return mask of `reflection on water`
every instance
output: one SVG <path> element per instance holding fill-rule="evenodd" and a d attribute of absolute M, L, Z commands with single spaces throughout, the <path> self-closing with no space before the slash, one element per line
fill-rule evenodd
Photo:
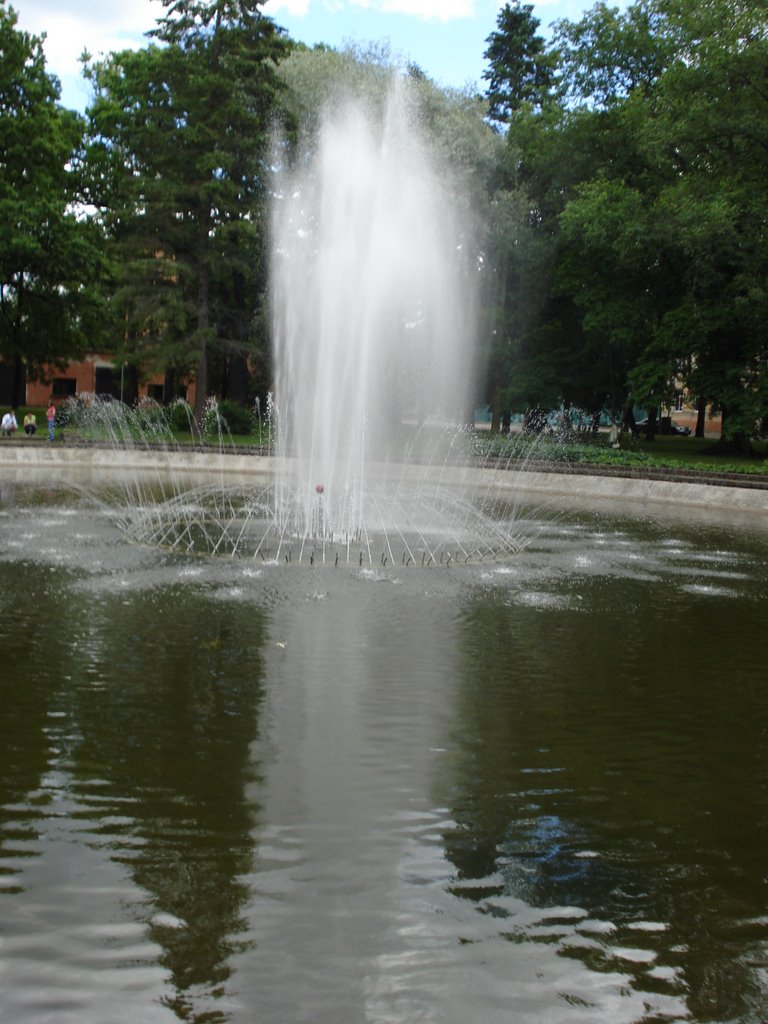
<path fill-rule="evenodd" d="M 108 519 L 58 491 L 41 495 L 16 485 L 0 493 L 0 925 L 0 1006 L 15 1024 L 147 1021 L 503 1022 L 763 1021 L 768 992 L 768 710 L 763 651 L 768 539 L 763 532 L 642 521 L 618 522 L 575 511 L 547 524 L 526 552 L 504 566 L 446 569 L 311 570 L 189 558 L 125 545 Z"/>
<path fill-rule="evenodd" d="M 45 1012 L 79 1015 L 84 989 L 91 990 L 90 972 L 96 970 L 96 985 L 107 995 L 122 970 L 130 970 L 129 992 L 151 991 L 158 1005 L 171 1005 L 181 1017 L 220 994 L 229 974 L 229 957 L 249 941 L 240 929 L 252 856 L 252 827 L 259 808 L 244 792 L 260 770 L 249 754 L 261 703 L 263 616 L 259 609 L 230 609 L 225 617 L 179 586 L 122 597 L 116 575 L 110 596 L 93 599 L 71 590 L 71 582 L 58 571 L 21 562 L 3 568 L 2 646 L 5 664 L 14 668 L 2 681 L 3 819 L 0 892 L 17 896 L 18 906 L 3 913 L 3 950 L 23 969 L 20 982 L 13 969 L 2 1002 L 15 1020 L 42 1019 Z M 109 1019 L 124 1020 L 130 1003 L 105 1009 Z M 32 983 L 43 959 L 49 984 Z M 48 944 L 58 949 L 52 963 Z"/>
<path fill-rule="evenodd" d="M 764 661 L 759 641 L 764 610 L 759 600 L 735 600 L 715 592 L 698 601 L 681 587 L 677 567 L 671 575 L 659 573 L 652 587 L 625 578 L 619 588 L 600 576 L 558 581 L 553 589 L 577 598 L 553 614 L 485 596 L 467 607 L 462 634 L 462 685 L 455 742 L 461 753 L 450 803 L 454 826 L 446 835 L 446 847 L 464 889 L 483 912 L 499 918 L 499 933 L 514 942 L 540 940 L 598 970 L 621 969 L 660 1012 L 691 1013 L 696 1020 L 756 1019 L 764 1002 L 767 941 L 765 853 L 768 848 L 766 809 L 768 699 L 763 685 Z M 732 552 L 730 562 L 748 569 L 748 559 Z M 694 550 L 688 565 L 702 564 Z M 738 572 L 742 586 L 750 573 Z M 551 908 L 570 908 L 565 916 Z"/>

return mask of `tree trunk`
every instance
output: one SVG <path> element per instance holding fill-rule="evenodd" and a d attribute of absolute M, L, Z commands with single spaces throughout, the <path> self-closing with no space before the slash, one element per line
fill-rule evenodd
<path fill-rule="evenodd" d="M 18 354 L 14 359 L 13 369 L 12 392 L 12 406 L 17 409 L 26 405 L 26 368 L 21 358 Z"/>
<path fill-rule="evenodd" d="M 123 401 L 130 406 L 136 405 L 138 401 L 138 389 L 139 385 L 138 374 L 138 367 L 134 364 L 129 364 L 125 369 Z"/>
<path fill-rule="evenodd" d="M 722 406 L 721 434 L 715 444 L 705 449 L 702 454 L 709 455 L 736 455 L 742 457 L 761 457 L 752 446 L 749 436 L 743 431 L 736 431 L 728 436 L 726 432 L 726 426 L 729 415 L 728 407 Z"/>
<path fill-rule="evenodd" d="M 703 398 L 699 398 L 697 405 L 697 418 L 694 437 L 699 438 L 705 438 L 706 407 L 706 400 Z"/>
<path fill-rule="evenodd" d="M 736 455 L 742 457 L 761 457 L 752 446 L 749 436 L 744 432 L 740 432 L 735 433 L 729 438 L 722 434 L 714 444 L 703 450 L 702 454 L 709 455 Z"/>
<path fill-rule="evenodd" d="M 497 383 L 493 390 L 491 406 L 491 424 L 490 429 L 492 434 L 497 434 L 500 428 L 501 414 L 501 386 Z"/>
<path fill-rule="evenodd" d="M 237 342 L 237 348 L 233 350 L 227 362 L 225 377 L 227 390 L 221 395 L 244 406 L 249 404 L 249 387 L 250 377 L 248 363 L 248 328 L 249 318 L 246 313 L 249 308 L 246 292 L 246 282 L 243 272 L 236 272 L 233 276 L 233 295 L 234 305 L 237 311 L 235 331 Z"/>
<path fill-rule="evenodd" d="M 202 433 L 208 385 L 208 341 L 209 319 L 209 271 L 207 263 L 207 253 L 203 253 L 200 263 L 198 285 L 198 330 L 200 342 L 200 350 L 196 380 L 194 415 L 198 428 Z"/>
<path fill-rule="evenodd" d="M 207 342 L 204 338 L 201 343 L 196 379 L 195 403 L 194 408 L 194 416 L 198 429 L 202 432 L 205 414 L 205 408 L 207 400 L 207 387 L 208 361 Z"/>
<path fill-rule="evenodd" d="M 162 401 L 164 406 L 170 405 L 174 400 L 176 396 L 175 385 L 175 369 L 172 367 L 167 367 L 165 373 L 163 387 L 163 396 Z"/>
<path fill-rule="evenodd" d="M 242 350 L 237 350 L 231 354 L 228 363 L 226 398 L 245 406 L 248 402 L 248 384 L 249 378 L 246 353 Z"/>
<path fill-rule="evenodd" d="M 645 433 L 647 441 L 654 441 L 657 430 L 657 411 L 656 406 L 647 410 L 647 424 Z"/>
<path fill-rule="evenodd" d="M 621 420 L 621 427 L 628 430 L 634 435 L 636 431 L 636 421 L 634 416 L 632 399 L 630 398 L 626 400 L 622 413 Z"/>

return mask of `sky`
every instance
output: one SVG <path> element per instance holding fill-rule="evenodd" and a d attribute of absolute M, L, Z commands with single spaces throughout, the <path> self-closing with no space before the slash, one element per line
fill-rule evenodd
<path fill-rule="evenodd" d="M 266 0 L 262 11 L 287 30 L 290 36 L 309 45 L 322 42 L 338 48 L 345 43 L 387 42 L 393 54 L 414 63 L 441 86 L 458 88 L 469 85 L 484 91 L 482 76 L 487 66 L 483 57 L 488 36 L 496 29 L 496 19 L 504 0 Z M 46 32 L 45 51 L 48 70 L 61 81 L 63 105 L 82 110 L 89 100 L 88 86 L 81 77 L 78 59 L 85 48 L 94 56 L 121 49 L 142 47 L 147 42 L 145 35 L 164 11 L 160 0 L 7 0 L 18 14 L 18 27 L 39 36 Z M 591 0 L 534 0 L 534 14 L 540 21 L 539 33 L 546 36 L 553 21 L 562 18 L 576 19 L 594 4 Z M 613 0 L 619 6 L 624 6 L 627 0 Z"/>

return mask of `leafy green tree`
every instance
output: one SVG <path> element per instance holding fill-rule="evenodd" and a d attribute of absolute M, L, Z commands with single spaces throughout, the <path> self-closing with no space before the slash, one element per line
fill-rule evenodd
<path fill-rule="evenodd" d="M 82 120 L 73 112 L 59 106 L 59 83 L 47 73 L 41 38 L 18 30 L 15 10 L 0 0 L 0 222 L 3 226 L 0 242 L 0 357 L 13 368 L 12 399 L 15 405 L 23 404 L 26 376 L 38 377 L 48 365 L 65 363 L 80 351 L 96 323 L 92 283 L 99 269 L 99 235 L 80 205 L 83 196 L 82 161 Z"/>
<path fill-rule="evenodd" d="M 606 403 L 622 405 L 622 359 L 617 359 L 595 324 L 586 324 L 574 290 L 561 270 L 561 263 L 568 260 L 572 243 L 562 234 L 561 217 L 582 183 L 628 153 L 624 130 L 611 113 L 586 110 L 577 114 L 554 101 L 540 112 L 522 111 L 510 125 L 507 137 L 506 174 L 494 210 L 516 210 L 514 221 L 508 227 L 495 215 L 497 265 L 501 285 L 496 338 L 502 342 L 495 363 L 495 390 L 501 403 L 518 412 L 533 406 L 577 405 L 593 413 Z M 573 269 L 587 271 L 576 256 Z"/>
<path fill-rule="evenodd" d="M 559 22 L 549 55 L 557 60 L 556 76 L 561 103 L 550 104 L 542 117 L 519 119 L 510 126 L 509 141 L 522 154 L 519 175 L 536 215 L 537 230 L 549 238 L 548 291 L 533 338 L 534 359 L 554 362 L 559 379 L 559 397 L 567 405 L 576 404 L 594 413 L 607 406 L 615 417 L 624 416 L 631 404 L 629 373 L 645 343 L 651 338 L 655 315 L 653 281 L 664 278 L 665 268 L 647 235 L 646 190 L 656 170 L 637 146 L 635 110 L 629 98 L 646 94 L 665 65 L 665 49 L 649 36 L 651 19 L 631 9 L 624 16 L 600 3 L 578 23 Z M 625 256 L 627 261 L 622 273 L 616 271 Z"/>
<path fill-rule="evenodd" d="M 644 95 L 652 89 L 671 60 L 675 44 L 664 30 L 662 17 L 654 5 L 643 0 L 630 6 L 623 12 L 599 0 L 577 23 L 564 19 L 555 23 L 553 55 L 557 62 L 557 81 L 571 103 L 606 109 L 637 93 Z"/>
<path fill-rule="evenodd" d="M 562 246 L 558 272 L 560 286 L 573 298 L 582 315 L 581 322 L 593 366 L 607 361 L 610 368 L 607 384 L 606 402 L 614 416 L 624 416 L 630 403 L 630 381 L 635 385 L 632 397 L 653 407 L 669 397 L 676 370 L 675 364 L 656 358 L 643 364 L 643 374 L 636 370 L 641 356 L 651 350 L 663 311 L 666 286 L 675 293 L 675 279 L 659 245 L 657 225 L 644 193 L 620 181 L 601 179 L 583 184 L 561 215 Z"/>
<path fill-rule="evenodd" d="M 615 411 L 634 400 L 652 407 L 667 400 L 675 388 L 686 385 L 700 407 L 715 402 L 724 412 L 723 446 L 748 450 L 747 437 L 766 410 L 766 258 L 762 235 L 768 215 L 768 94 L 764 85 L 768 56 L 764 4 L 754 0 L 702 4 L 687 0 L 641 0 L 620 13 L 600 2 L 577 23 L 559 22 L 550 55 L 557 57 L 557 83 L 565 102 L 551 102 L 537 111 L 523 107 L 508 126 L 509 168 L 505 189 L 530 211 L 530 230 L 544 242 L 546 286 L 528 324 L 511 303 L 502 314 L 507 335 L 515 339 L 509 369 L 512 392 L 526 383 L 551 399 L 552 380 L 538 368 L 553 363 L 563 400 L 576 395 L 599 402 L 601 393 Z M 524 249 L 517 243 L 508 247 L 516 266 Z M 526 284 L 511 277 L 514 288 Z"/>
<path fill-rule="evenodd" d="M 768 260 L 763 237 L 768 215 L 768 91 L 765 86 L 768 63 L 765 5 L 757 0 L 730 0 L 721 4 L 695 4 L 687 0 L 657 0 L 656 6 L 676 47 L 676 58 L 659 83 L 650 116 L 643 124 L 642 145 L 661 156 L 668 178 L 657 200 L 669 241 L 680 257 L 682 293 L 671 324 L 687 342 L 690 359 L 689 385 L 700 399 L 717 403 L 722 408 L 724 435 L 719 448 L 749 451 L 748 438 L 768 407 L 766 356 L 768 346 Z M 662 338 L 674 352 L 675 332 L 668 328 Z"/>
<path fill-rule="evenodd" d="M 489 346 L 484 390 L 492 408 L 492 430 L 498 430 L 503 410 L 519 412 L 538 403 L 556 404 L 560 396 L 561 367 L 555 354 L 562 345 L 561 323 L 556 322 L 563 310 L 548 310 L 554 241 L 545 210 L 545 188 L 538 190 L 531 180 L 531 149 L 547 136 L 549 126 L 560 118 L 553 57 L 538 32 L 539 21 L 532 14 L 533 6 L 515 1 L 498 11 L 497 30 L 488 37 L 485 57 L 489 66 L 483 77 L 489 82 L 486 95 L 491 117 L 497 126 L 508 123 L 507 143 L 499 156 L 494 193 L 490 208 L 486 277 Z"/>
<path fill-rule="evenodd" d="M 175 129 L 175 113 L 168 99 L 177 55 L 169 49 L 151 46 L 143 50 L 113 54 L 100 63 L 88 65 L 86 72 L 94 87 L 94 99 L 90 107 L 88 159 L 91 175 L 90 201 L 99 212 L 107 238 L 112 273 L 103 283 L 109 297 L 111 348 L 116 362 L 143 367 L 148 373 L 167 372 L 170 378 L 195 369 L 195 305 L 189 282 L 190 270 L 177 254 L 185 252 L 187 227 L 176 200 L 172 154 L 168 154 L 168 141 Z"/>
<path fill-rule="evenodd" d="M 487 331 L 490 342 L 486 361 L 485 392 L 492 409 L 491 430 L 498 430 L 503 411 L 519 412 L 549 399 L 556 405 L 560 395 L 558 365 L 551 357 L 551 347 L 538 333 L 544 318 L 543 307 L 547 300 L 551 250 L 548 237 L 537 229 L 526 194 L 522 189 L 499 189 L 491 201 L 491 213 L 487 252 L 485 309 L 489 321 Z"/>
<path fill-rule="evenodd" d="M 748 449 L 747 437 L 765 410 L 766 260 L 761 239 L 768 208 L 768 133 L 768 96 L 763 85 L 768 58 L 763 9 L 753 1 L 701 6 L 684 0 L 658 0 L 629 8 L 624 19 L 611 16 L 611 39 L 627 39 L 624 61 L 604 46 L 606 74 L 588 77 L 595 98 L 625 125 L 636 166 L 629 169 L 620 162 L 601 167 L 601 177 L 581 186 L 561 216 L 564 236 L 570 245 L 562 273 L 590 328 L 600 325 L 612 347 L 626 347 L 628 329 L 635 351 L 627 378 L 636 399 L 653 406 L 666 399 L 676 383 L 685 383 L 700 402 L 716 402 L 724 412 L 724 448 Z M 639 51 L 654 74 L 626 75 L 616 88 L 615 67 L 637 67 Z M 605 27 L 606 9 L 598 6 L 594 37 Z M 571 57 L 572 66 L 585 66 L 578 53 Z M 588 17 L 573 36 L 583 36 Z M 649 36 L 643 45 L 639 25 Z M 655 44 L 658 60 L 650 59 Z"/>

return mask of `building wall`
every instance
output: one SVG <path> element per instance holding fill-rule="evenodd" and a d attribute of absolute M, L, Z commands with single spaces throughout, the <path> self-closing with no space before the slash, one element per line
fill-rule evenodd
<path fill-rule="evenodd" d="M 52 394 L 55 403 L 65 402 L 71 396 L 84 393 L 112 393 L 114 397 L 120 398 L 120 369 L 115 367 L 113 361 L 103 354 L 89 353 L 82 361 L 70 363 L 64 370 L 50 369 L 49 383 L 27 381 L 26 392 L 26 404 L 30 406 L 47 406 Z M 157 375 L 141 383 L 138 390 L 140 399 L 148 396 L 161 400 L 164 381 L 162 375 Z M 186 385 L 187 399 L 190 403 L 194 403 L 195 393 L 194 382 Z M 104 388 L 104 382 L 111 378 L 111 388 Z"/>

